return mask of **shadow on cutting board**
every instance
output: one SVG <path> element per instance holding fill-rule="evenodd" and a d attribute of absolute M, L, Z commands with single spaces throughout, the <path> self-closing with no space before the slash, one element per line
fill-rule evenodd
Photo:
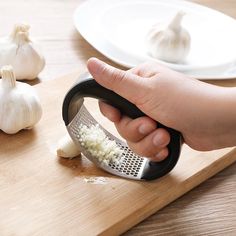
<path fill-rule="evenodd" d="M 97 167 L 83 156 L 79 156 L 77 157 L 72 159 L 62 158 L 58 158 L 58 162 L 63 166 L 68 168 L 71 169 L 71 173 L 76 177 L 77 176 L 96 176 L 107 177 L 112 176 Z"/>

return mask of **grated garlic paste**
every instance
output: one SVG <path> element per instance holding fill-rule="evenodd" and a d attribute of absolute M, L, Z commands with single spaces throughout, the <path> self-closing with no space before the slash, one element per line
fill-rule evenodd
<path fill-rule="evenodd" d="M 100 163 L 105 165 L 114 164 L 118 165 L 120 163 L 123 151 L 118 146 L 114 140 L 110 140 L 99 126 L 98 124 L 89 126 L 88 128 L 85 124 L 80 124 L 78 128 L 79 130 L 79 134 L 78 136 L 81 146 L 86 149 L 89 153 L 91 155 L 96 158 L 97 158 Z"/>

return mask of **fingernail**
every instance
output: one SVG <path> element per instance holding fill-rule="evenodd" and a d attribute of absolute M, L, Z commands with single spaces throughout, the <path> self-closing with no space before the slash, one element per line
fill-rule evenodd
<path fill-rule="evenodd" d="M 153 140 L 153 144 L 156 146 L 160 146 L 164 144 L 163 139 L 163 138 L 162 134 L 158 133 L 154 136 Z"/>
<path fill-rule="evenodd" d="M 140 133 L 145 135 L 151 132 L 152 131 L 152 127 L 148 125 L 145 124 L 141 124 L 138 129 Z"/>

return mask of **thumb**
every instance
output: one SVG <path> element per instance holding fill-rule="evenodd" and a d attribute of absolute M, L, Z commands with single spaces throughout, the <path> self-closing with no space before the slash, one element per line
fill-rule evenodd
<path fill-rule="evenodd" d="M 135 104 L 142 98 L 145 96 L 145 92 L 144 79 L 128 71 L 121 70 L 113 67 L 95 58 L 90 58 L 87 63 L 87 67 L 89 71 L 93 77 L 99 84 L 108 89 L 111 90 Z"/>

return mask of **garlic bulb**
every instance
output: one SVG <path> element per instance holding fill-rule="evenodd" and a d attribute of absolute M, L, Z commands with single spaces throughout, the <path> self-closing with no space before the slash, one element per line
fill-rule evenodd
<path fill-rule="evenodd" d="M 67 158 L 73 158 L 79 155 L 80 155 L 81 152 L 78 146 L 76 146 L 72 140 L 69 135 L 67 135 L 65 136 L 59 140 L 57 150 L 57 156 Z"/>
<path fill-rule="evenodd" d="M 38 45 L 29 38 L 29 30 L 30 26 L 25 24 L 16 24 L 13 31 L 9 37 L 3 38 L 0 41 L 0 67 L 7 65 L 12 65 L 14 70 L 15 75 L 17 80 L 30 80 L 35 79 L 38 75 L 43 69 L 45 65 L 45 60 Z"/>
<path fill-rule="evenodd" d="M 12 134 L 16 133 L 22 129 L 29 129 L 33 127 L 40 119 L 42 115 L 42 109 L 39 100 L 38 96 L 37 96 L 33 87 L 29 85 L 22 82 L 16 82 L 12 66 L 4 66 L 1 70 L 2 79 L 0 81 L 0 130 L 4 131 L 5 133 Z"/>
<path fill-rule="evenodd" d="M 172 20 L 168 26 L 164 28 L 160 24 L 155 25 L 149 32 L 147 36 L 147 44 L 148 52 L 151 56 L 168 62 L 177 63 L 183 61 L 187 56 L 190 50 L 191 38 L 189 32 L 181 26 L 181 22 L 183 17 L 185 13 L 181 11 L 176 14 L 176 15 Z"/>

